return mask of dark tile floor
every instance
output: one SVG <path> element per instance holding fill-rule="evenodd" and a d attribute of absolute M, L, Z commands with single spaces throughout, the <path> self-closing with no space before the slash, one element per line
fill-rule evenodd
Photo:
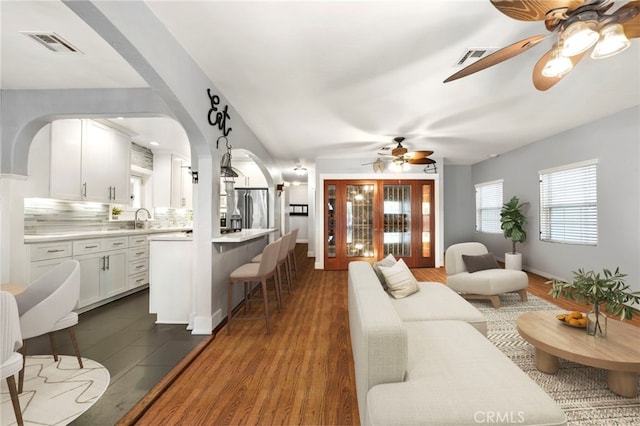
<path fill-rule="evenodd" d="M 188 353 L 206 336 L 193 336 L 184 325 L 155 324 L 155 314 L 148 314 L 148 290 L 144 290 L 80 315 L 76 333 L 82 356 L 99 362 L 109 370 L 111 377 L 109 388 L 95 405 L 71 424 L 73 425 L 113 425 L 123 416 Z M 27 354 L 51 354 L 49 341 L 46 335 L 27 341 Z M 74 355 L 67 332 L 57 332 L 56 339 L 59 353 Z"/>

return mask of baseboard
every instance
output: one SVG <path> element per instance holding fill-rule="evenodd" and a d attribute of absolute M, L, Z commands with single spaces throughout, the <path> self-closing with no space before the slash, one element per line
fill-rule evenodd
<path fill-rule="evenodd" d="M 211 335 L 215 326 L 213 325 L 220 323 L 222 319 L 222 315 L 221 310 L 217 310 L 212 316 L 195 316 L 193 323 L 193 329 L 191 334 L 196 335 Z"/>

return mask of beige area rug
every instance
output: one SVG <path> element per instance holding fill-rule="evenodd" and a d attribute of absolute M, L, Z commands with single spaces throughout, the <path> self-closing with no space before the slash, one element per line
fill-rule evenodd
<path fill-rule="evenodd" d="M 528 302 L 521 302 L 517 294 L 509 294 L 501 297 L 502 307 L 494 310 L 488 302 L 476 301 L 471 302 L 485 315 L 488 321 L 488 338 L 504 353 L 548 393 L 567 414 L 569 426 L 601 426 L 605 425 L 632 426 L 640 425 L 640 397 L 626 398 L 616 395 L 608 389 L 606 374 L 604 370 L 586 366 L 568 361 L 560 360 L 560 368 L 557 374 L 547 374 L 539 372 L 534 365 L 534 348 L 521 338 L 516 329 L 516 319 L 523 312 L 535 310 L 552 310 L 560 308 L 530 294 Z"/>
<path fill-rule="evenodd" d="M 39 355 L 37 356 L 28 356 L 26 360 L 24 388 L 19 397 L 23 417 L 24 425 L 66 425 L 75 419 L 92 406 L 102 395 L 108 387 L 110 380 L 110 374 L 104 366 L 92 360 L 83 358 L 84 368 L 80 370 L 77 359 L 73 356 L 59 356 L 59 361 L 55 362 L 51 355 Z M 16 422 L 6 381 L 2 379 L 1 396 L 1 426 L 15 425 Z M 16 383 L 18 378 L 16 374 Z"/>

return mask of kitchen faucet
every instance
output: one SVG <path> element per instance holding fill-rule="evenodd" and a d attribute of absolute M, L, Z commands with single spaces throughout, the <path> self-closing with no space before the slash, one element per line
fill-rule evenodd
<path fill-rule="evenodd" d="M 145 211 L 147 214 L 147 220 L 151 218 L 151 213 L 145 208 L 140 208 L 136 210 L 134 218 L 134 229 L 137 229 L 138 221 L 139 221 L 138 216 L 139 212 L 141 211 Z"/>

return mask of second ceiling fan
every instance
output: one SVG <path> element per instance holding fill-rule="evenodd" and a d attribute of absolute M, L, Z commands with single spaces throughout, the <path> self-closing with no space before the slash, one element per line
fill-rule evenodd
<path fill-rule="evenodd" d="M 533 83 L 537 89 L 543 91 L 552 87 L 564 77 L 586 54 L 590 48 L 594 47 L 591 57 L 595 59 L 607 58 L 621 52 L 630 46 L 630 39 L 640 37 L 640 1 L 627 2 L 610 14 L 605 13 L 617 2 L 609 0 L 490 0 L 494 7 L 511 18 L 524 21 L 544 21 L 546 29 L 557 36 L 557 43 L 539 59 L 533 70 Z M 549 35 L 535 35 L 519 41 L 501 49 L 477 61 L 448 77 L 444 82 L 448 82 L 464 77 L 502 62 L 523 53 L 538 44 Z"/>

